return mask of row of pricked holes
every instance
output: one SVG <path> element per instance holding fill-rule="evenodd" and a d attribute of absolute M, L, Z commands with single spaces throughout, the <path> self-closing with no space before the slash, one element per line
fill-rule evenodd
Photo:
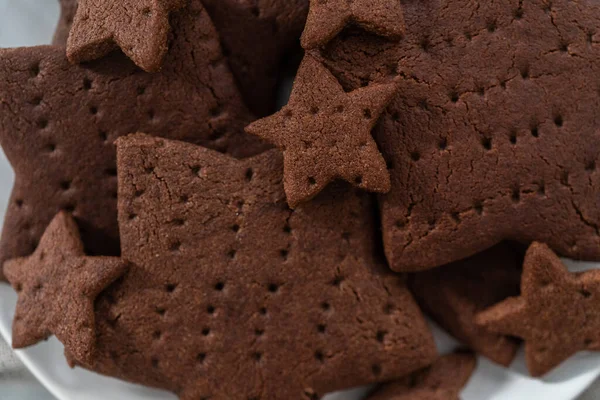
<path fill-rule="evenodd" d="M 481 144 L 484 149 L 488 151 L 492 150 L 492 138 L 488 137 L 483 137 L 481 140 Z M 447 138 L 441 138 L 438 144 L 438 149 L 442 151 L 446 150 L 448 146 L 448 142 Z M 539 138 L 540 134 L 539 127 L 540 126 L 536 125 L 530 128 L 531 135 L 535 138 Z M 564 122 L 562 116 L 558 115 L 554 118 L 555 125 L 559 128 L 563 127 Z M 516 145 L 517 143 L 517 131 L 512 131 L 509 136 L 509 140 L 511 144 Z M 415 151 L 411 153 L 411 158 L 414 162 L 419 161 L 421 157 L 419 152 Z M 394 113 L 391 117 L 394 122 L 398 122 L 401 118 L 399 113 Z"/>

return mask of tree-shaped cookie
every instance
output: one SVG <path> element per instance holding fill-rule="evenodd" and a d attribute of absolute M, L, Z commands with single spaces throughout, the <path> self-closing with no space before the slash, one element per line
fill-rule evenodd
<path fill-rule="evenodd" d="M 309 13 L 302 39 L 302 45 L 306 49 L 322 46 L 328 42 L 350 24 L 355 24 L 366 30 L 392 38 L 400 38 L 405 30 L 401 1 L 396 0 L 311 0 Z"/>
<path fill-rule="evenodd" d="M 520 297 L 512 297 L 480 313 L 477 317 L 477 321 L 482 327 L 502 334 L 520 337 L 525 340 L 525 355 L 528 368 L 532 376 L 542 376 L 579 351 L 589 350 L 600 351 L 600 334 L 597 327 L 600 322 L 598 311 L 600 295 L 600 270 L 594 270 L 582 273 L 570 273 L 553 251 L 544 244 L 534 243 L 528 250 L 524 263 Z"/>
<path fill-rule="evenodd" d="M 256 153 L 264 147 L 242 129 L 253 118 L 243 104 L 219 46 L 217 34 L 199 0 L 193 0 L 187 8 L 173 16 L 177 33 L 161 74 L 148 74 L 139 70 L 122 55 L 115 54 L 96 63 L 76 66 L 67 62 L 62 48 L 47 46 L 0 50 L 0 129 L 0 143 L 16 173 L 16 179 L 6 216 L 0 249 L 0 261 L 29 254 L 33 251 L 46 226 L 60 209 L 71 212 L 81 227 L 84 244 L 91 254 L 117 254 L 119 249 L 116 215 L 117 180 L 114 141 L 119 136 L 143 130 L 149 133 L 192 142 L 240 156 Z"/>
<path fill-rule="evenodd" d="M 347 90 L 400 74 L 398 94 L 373 135 L 390 167 L 392 191 L 381 199 L 382 221 L 387 258 L 395 271 L 419 270 L 446 264 L 482 251 L 505 239 L 529 243 L 535 240 L 546 243 L 561 255 L 591 260 L 600 259 L 600 180 L 599 165 L 600 142 L 597 138 L 600 126 L 596 111 L 600 106 L 600 94 L 595 83 L 600 57 L 597 29 L 600 16 L 600 3 L 593 1 L 544 0 L 491 2 L 443 1 L 414 1 L 402 3 L 407 30 L 402 41 L 392 42 L 358 31 L 336 38 L 321 53 L 321 57 Z"/>
<path fill-rule="evenodd" d="M 331 73 L 321 63 L 311 56 L 306 56 L 299 70 L 289 102 L 282 110 L 271 116 L 255 122 L 246 128 L 247 132 L 268 140 L 283 150 L 284 158 L 284 186 L 290 207 L 311 199 L 333 180 L 340 178 L 367 190 L 384 193 L 390 190 L 389 174 L 386 165 L 370 133 L 396 91 L 395 83 L 375 84 L 346 93 Z"/>
<path fill-rule="evenodd" d="M 12 343 L 14 348 L 23 348 L 37 343 L 53 334 L 65 345 L 65 350 L 75 361 L 86 363 L 93 361 L 96 340 L 94 306 L 96 296 L 124 273 L 127 266 L 121 259 L 105 257 L 86 257 L 76 224 L 68 214 L 61 212 L 53 220 L 44 234 L 37 250 L 29 257 L 10 260 L 4 264 L 4 273 L 18 294 L 17 308 L 13 323 Z"/>
<path fill-rule="evenodd" d="M 243 162 L 194 145 L 139 135 L 118 140 L 119 190 L 119 215 L 123 257 L 133 263 L 126 277 L 97 300 L 99 361 L 89 368 L 131 381 L 171 390 L 186 400 L 209 398 L 240 399 L 317 399 L 329 391 L 397 378 L 431 363 L 436 356 L 431 334 L 401 277 L 391 274 L 381 262 L 375 240 L 376 230 L 370 196 L 338 184 L 312 202 L 293 211 L 287 207 L 283 193 L 280 156 L 275 150 Z"/>
<path fill-rule="evenodd" d="M 520 292 L 521 269 L 523 257 L 522 253 L 514 248 L 514 244 L 503 243 L 467 259 L 434 269 L 410 274 L 409 287 L 422 309 L 444 329 L 469 348 L 499 364 L 507 367 L 512 362 L 519 347 L 519 341 L 513 337 L 489 331 L 476 323 L 476 315 L 487 308 L 511 296 L 517 296 Z"/>
<path fill-rule="evenodd" d="M 432 366 L 427 368 L 401 380 L 384 385 L 373 394 L 366 399 L 368 400 L 460 400 L 460 393 L 469 380 L 475 369 L 476 365 L 476 358 L 473 354 L 467 353 L 454 353 L 439 358 Z"/>
<path fill-rule="evenodd" d="M 163 60 L 168 50 L 168 36 L 171 27 L 168 14 L 181 8 L 186 4 L 186 0 L 78 0 L 78 6 L 68 40 L 67 53 L 69 60 L 76 63 L 95 60 L 104 56 L 119 47 L 137 66 L 149 72 L 156 72 L 161 68 Z"/>

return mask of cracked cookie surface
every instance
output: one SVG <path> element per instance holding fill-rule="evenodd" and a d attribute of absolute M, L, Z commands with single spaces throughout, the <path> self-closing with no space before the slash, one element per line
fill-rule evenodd
<path fill-rule="evenodd" d="M 319 54 L 348 90 L 395 75 L 400 75 L 399 92 L 374 135 L 391 170 L 392 190 L 381 198 L 382 222 L 387 256 L 393 270 L 404 271 L 426 269 L 470 256 L 507 238 L 527 243 L 535 240 L 543 241 L 563 256 L 592 260 L 600 259 L 600 173 L 598 169 L 600 121 L 596 111 L 600 105 L 600 92 L 595 82 L 600 68 L 600 37 L 597 30 L 600 22 L 600 6 L 596 1 L 536 0 L 475 3 L 461 0 L 431 0 L 402 4 L 407 28 L 404 39 L 395 43 L 350 28 L 332 42 Z"/>
<path fill-rule="evenodd" d="M 173 17 L 177 22 L 176 36 L 162 73 L 151 75 L 140 70 L 119 52 L 97 62 L 83 65 L 72 65 L 65 59 L 64 48 L 48 46 L 0 50 L 0 98 L 0 143 L 15 171 L 16 179 L 5 219 L 0 248 L 0 260 L 28 255 L 33 251 L 46 226 L 60 209 L 71 212 L 78 222 L 86 249 L 93 255 L 115 255 L 119 253 L 116 206 L 117 186 L 114 140 L 118 137 L 143 130 L 149 133 L 192 142 L 238 156 L 255 154 L 266 147 L 243 132 L 243 127 L 254 118 L 243 104 L 220 48 L 218 37 L 207 13 L 197 0 Z"/>
<path fill-rule="evenodd" d="M 242 161 L 190 144 L 137 135 L 118 140 L 119 190 L 119 218 L 124 258 L 133 263 L 127 275 L 97 299 L 98 361 L 91 369 L 142 384 L 169 389 L 185 400 L 210 399 L 318 399 L 330 391 L 393 379 L 430 364 L 436 356 L 431 334 L 402 277 L 388 272 L 377 250 L 372 197 L 342 184 L 331 188 L 310 203 L 292 211 L 286 206 L 282 183 L 282 159 L 276 150 Z"/>

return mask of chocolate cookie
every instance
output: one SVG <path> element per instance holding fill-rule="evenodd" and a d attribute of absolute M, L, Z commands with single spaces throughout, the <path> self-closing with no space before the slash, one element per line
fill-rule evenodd
<path fill-rule="evenodd" d="M 53 39 L 52 44 L 60 46 L 66 46 L 70 30 L 77 10 L 78 0 L 59 0 L 60 8 L 60 15 L 59 19 Z"/>
<path fill-rule="evenodd" d="M 163 60 L 168 50 L 168 35 L 171 27 L 169 23 L 169 14 L 173 11 L 180 9 L 187 3 L 183 0 L 80 0 L 73 22 L 67 45 L 67 58 L 74 63 L 78 63 L 95 60 L 104 56 L 119 47 L 137 66 L 149 72 L 156 72 L 161 68 Z"/>
<path fill-rule="evenodd" d="M 124 55 L 115 53 L 99 62 L 78 66 L 71 65 L 64 56 L 64 48 L 48 46 L 0 50 L 0 142 L 16 173 L 16 179 L 6 216 L 0 249 L 0 261 L 29 254 L 33 251 L 46 226 L 60 209 L 71 212 L 79 224 L 86 248 L 91 254 L 114 255 L 119 251 L 116 206 L 117 186 L 115 150 L 112 142 L 118 137 L 142 129 L 148 132 L 200 144 L 239 156 L 254 154 L 265 148 L 242 129 L 252 118 L 239 96 L 208 15 L 199 2 L 195 0 L 184 10 L 173 16 L 177 29 L 163 72 L 150 75 L 139 70 Z"/>
<path fill-rule="evenodd" d="M 308 11 L 309 0 L 261 0 L 257 1 L 239 0 L 203 0 L 203 3 L 209 12 L 218 31 L 237 82 L 249 108 L 257 115 L 262 116 L 272 113 L 275 107 L 276 87 L 281 66 L 299 47 L 299 39 L 302 32 Z"/>
<path fill-rule="evenodd" d="M 282 183 L 282 160 L 275 150 L 243 162 L 191 144 L 135 135 L 117 141 L 119 181 L 119 217 L 123 257 L 133 263 L 124 279 L 101 295 L 97 302 L 99 362 L 89 368 L 134 382 L 171 390 L 186 400 L 209 398 L 238 399 L 317 399 L 329 391 L 396 378 L 428 365 L 436 358 L 431 333 L 401 277 L 389 273 L 379 256 L 371 197 L 338 184 L 312 202 L 293 211 L 286 206 Z"/>
<path fill-rule="evenodd" d="M 415 271 L 445 264 L 480 252 L 506 238 L 528 243 L 534 240 L 542 241 L 561 254 L 573 258 L 600 260 L 600 174 L 597 168 L 600 142 L 597 137 L 600 126 L 596 111 L 600 106 L 600 93 L 595 82 L 600 62 L 597 29 L 600 18 L 600 3 L 593 1 L 544 0 L 489 2 L 473 2 L 465 0 L 433 0 L 402 2 L 407 29 L 403 41 L 391 42 L 361 31 L 347 30 L 322 51 L 322 57 L 347 90 L 400 74 L 399 93 L 388 108 L 388 113 L 376 131 L 375 138 L 391 168 L 392 191 L 381 198 L 382 222 L 387 256 L 392 268 L 398 271 Z"/>
<path fill-rule="evenodd" d="M 504 366 L 510 365 L 519 347 L 519 343 L 516 339 L 489 331 L 476 324 L 475 317 L 477 313 L 509 297 L 518 295 L 521 275 L 522 256 L 510 243 L 504 243 L 468 259 L 428 271 L 412 274 L 409 280 L 409 287 L 422 309 L 447 331 L 460 341 L 475 351 Z"/>
<path fill-rule="evenodd" d="M 207 9 L 218 31 L 229 62 L 243 96 L 250 109 L 258 115 L 263 116 L 275 111 L 275 90 L 279 75 L 280 66 L 285 59 L 298 48 L 299 38 L 304 26 L 308 9 L 309 0 L 262 0 L 258 2 L 250 2 L 246 0 L 202 0 L 203 4 Z M 77 0 L 61 0 L 62 13 L 55 37 L 55 44 L 66 45 L 68 36 L 77 6 Z"/>
<path fill-rule="evenodd" d="M 568 271 L 555 253 L 544 244 L 533 243 L 526 254 L 521 285 L 521 296 L 510 298 L 480 313 L 477 317 L 477 322 L 486 329 L 503 334 L 517 336 L 525 339 L 525 355 L 528 368 L 532 376 L 542 376 L 579 351 L 600 351 L 600 316 L 597 311 L 600 304 L 600 269 L 574 274 Z"/>
<path fill-rule="evenodd" d="M 430 367 L 411 376 L 396 382 L 392 382 L 383 386 L 373 394 L 366 399 L 368 400 L 460 400 L 460 392 L 469 380 L 476 366 L 476 359 L 474 355 L 469 353 L 455 353 L 440 358 Z"/>
<path fill-rule="evenodd" d="M 388 103 L 396 93 L 395 83 L 375 84 L 346 93 L 336 79 L 319 61 L 308 54 L 300 66 L 288 104 L 278 113 L 253 123 L 246 128 L 247 132 L 265 139 L 282 149 L 284 157 L 284 185 L 289 205 L 293 208 L 300 203 L 310 200 L 332 181 L 341 178 L 363 189 L 384 193 L 390 190 L 389 174 L 385 163 L 371 135 L 372 130 Z"/>
<path fill-rule="evenodd" d="M 355 0 L 351 1 L 345 0 L 310 0 L 310 10 L 302 38 L 302 44 L 305 49 L 313 48 L 324 45 L 349 25 L 357 25 L 366 30 L 385 36 L 393 38 L 400 38 L 405 30 L 402 6 L 398 0 Z"/>
<path fill-rule="evenodd" d="M 19 295 L 12 331 L 12 343 L 14 348 L 23 348 L 37 343 L 53 334 L 65 345 L 65 350 L 73 360 L 89 363 L 93 361 L 95 346 L 95 331 L 94 302 L 97 295 L 125 273 L 126 265 L 120 258 L 98 257 L 86 257 L 76 224 L 68 214 L 61 212 L 53 220 L 44 234 L 34 254 L 26 258 L 13 259 L 5 263 L 3 268 L 5 275 Z"/>

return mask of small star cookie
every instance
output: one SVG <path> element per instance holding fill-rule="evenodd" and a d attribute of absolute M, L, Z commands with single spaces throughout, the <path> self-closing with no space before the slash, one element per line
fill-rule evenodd
<path fill-rule="evenodd" d="M 53 334 L 65 345 L 65 350 L 71 358 L 83 363 L 89 363 L 93 359 L 96 340 L 94 306 L 94 302 L 99 293 L 125 273 L 127 265 L 120 258 L 98 257 L 86 257 L 76 224 L 67 213 L 61 212 L 52 221 L 44 234 L 36 251 L 28 257 L 9 260 L 4 265 L 4 273 L 19 295 L 13 324 L 12 343 L 14 348 L 21 348 L 33 345 Z"/>
<path fill-rule="evenodd" d="M 493 332 L 524 338 L 526 363 L 532 376 L 542 376 L 579 351 L 600 351 L 600 315 L 597 311 L 600 307 L 600 269 L 581 273 L 570 273 L 562 263 L 558 256 L 545 244 L 533 243 L 527 252 L 524 263 L 520 297 L 512 297 L 480 313 L 477 317 L 479 325 Z"/>
<path fill-rule="evenodd" d="M 161 68 L 163 60 L 168 50 L 168 36 L 170 29 L 169 14 L 183 7 L 187 1 L 181 0 L 79 0 L 77 9 L 67 44 L 67 56 L 71 62 L 76 63 L 95 60 L 104 56 L 118 47 L 138 66 L 148 72 L 156 72 Z"/>
<path fill-rule="evenodd" d="M 333 180 L 340 178 L 369 191 L 384 193 L 390 190 L 389 174 L 386 165 L 370 133 L 389 102 L 396 93 L 395 83 L 375 84 L 346 93 L 331 73 L 313 57 L 307 54 L 299 70 L 289 102 L 282 110 L 271 116 L 255 122 L 245 128 L 247 132 L 263 138 L 282 149 L 284 156 L 284 185 L 289 205 L 293 207 L 311 199 Z"/>

